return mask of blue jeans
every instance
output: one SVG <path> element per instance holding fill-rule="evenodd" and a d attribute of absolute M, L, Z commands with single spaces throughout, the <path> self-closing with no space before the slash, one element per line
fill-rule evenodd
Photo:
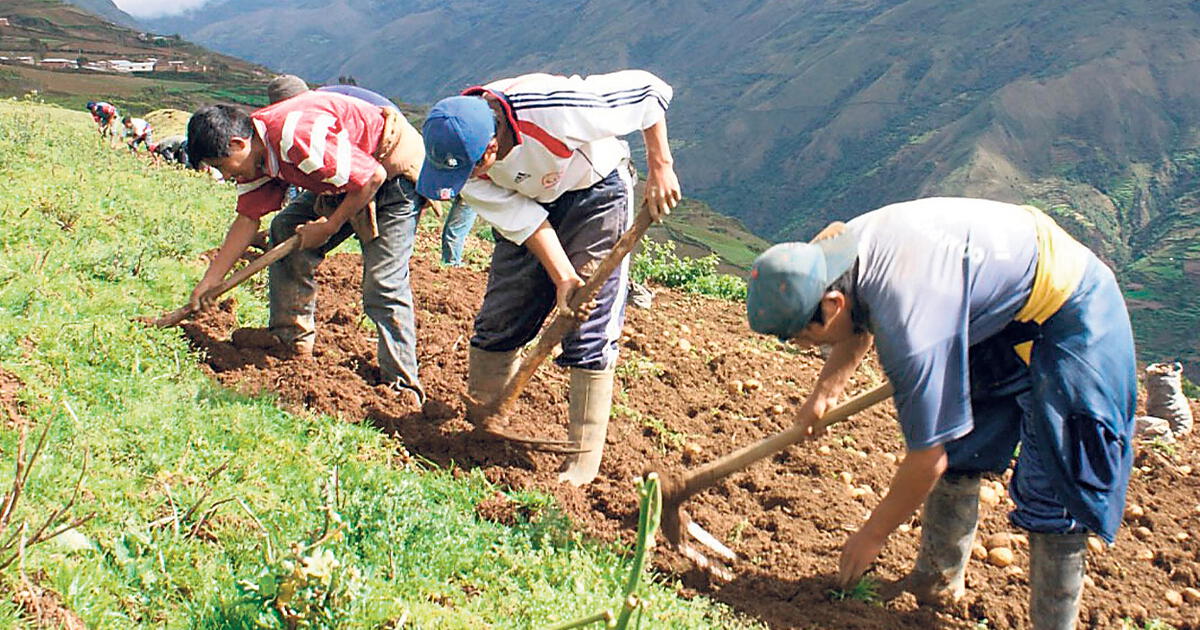
<path fill-rule="evenodd" d="M 457 197 L 447 214 L 441 234 L 442 249 L 441 254 L 443 264 L 456 267 L 463 265 L 462 256 L 465 240 L 471 229 L 476 219 L 476 213 L 471 207 L 463 202 L 462 197 Z"/>
<path fill-rule="evenodd" d="M 1009 516 L 1014 525 L 1035 532 L 1061 534 L 1091 531 L 1112 543 L 1121 521 L 1133 456 L 1132 437 L 1136 390 L 1136 374 L 1131 328 L 1122 295 L 1110 270 L 1094 258 L 1071 298 L 1042 325 L 1014 324 L 1001 333 L 971 347 L 973 431 L 945 445 L 949 460 L 948 473 L 1000 472 L 1009 466 L 1015 446 L 1021 443 L 1009 491 L 1017 507 Z M 1027 367 L 1012 349 L 1014 344 L 1033 340 L 1031 362 Z"/>
<path fill-rule="evenodd" d="M 525 247 L 498 236 L 493 252 L 485 296 L 475 320 L 471 345 L 489 352 L 505 352 L 523 347 L 537 336 L 546 317 L 551 314 L 556 304 L 556 290 L 541 262 Z M 621 236 L 632 225 L 632 182 L 624 175 L 625 167 L 620 167 L 603 180 L 586 189 L 566 192 L 553 202 L 542 204 L 571 264 L 578 270 L 608 254 Z M 596 297 L 597 306 L 589 318 L 562 339 L 562 352 L 554 361 L 562 367 L 575 367 L 592 370 L 605 370 L 615 365 L 623 322 L 628 282 L 628 261 L 627 257 L 601 287 Z"/>
<path fill-rule="evenodd" d="M 395 177 L 383 184 L 375 196 L 377 221 L 379 236 L 363 247 L 363 266 L 362 289 L 364 310 L 376 325 L 378 333 L 377 353 L 382 383 L 406 387 L 417 392 L 422 401 L 425 397 L 418 376 L 414 309 L 410 282 L 409 263 L 419 217 L 420 203 L 412 182 L 402 177 Z M 286 342 L 315 340 L 316 289 L 314 271 L 329 251 L 355 233 L 348 222 L 321 247 L 295 252 L 269 267 L 270 331 Z M 317 217 L 313 207 L 317 196 L 305 190 L 289 203 L 273 220 L 270 227 L 272 245 L 281 243 L 295 233 L 296 227 Z"/>

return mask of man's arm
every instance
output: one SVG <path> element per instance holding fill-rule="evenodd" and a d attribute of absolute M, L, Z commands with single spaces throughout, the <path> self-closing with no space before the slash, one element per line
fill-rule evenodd
<path fill-rule="evenodd" d="M 844 390 L 846 385 L 872 344 L 874 336 L 866 331 L 852 336 L 841 342 L 834 344 L 813 389 L 803 405 L 797 411 L 794 422 L 808 426 L 809 437 L 819 437 L 825 430 L 818 427 L 818 421 L 830 407 L 834 405 Z"/>
<path fill-rule="evenodd" d="M 547 221 L 543 221 L 525 241 L 524 245 L 535 255 L 547 272 L 556 288 L 557 304 L 560 313 L 570 313 L 579 320 L 586 319 L 590 314 L 590 304 L 584 305 L 574 313 L 570 311 L 568 303 L 573 292 L 585 284 L 574 268 L 561 245 L 556 233 Z"/>
<path fill-rule="evenodd" d="M 211 307 L 211 301 L 203 299 L 207 292 L 221 282 L 248 247 L 258 232 L 260 221 L 238 213 L 229 229 L 223 243 L 211 262 L 206 272 L 191 294 L 189 305 L 194 310 Z"/>
<path fill-rule="evenodd" d="M 377 165 L 375 170 L 360 189 L 348 191 L 340 204 L 328 218 L 320 217 L 297 228 L 296 232 L 301 238 L 301 248 L 306 249 L 317 247 L 323 244 L 339 230 L 345 222 L 369 204 L 382 184 L 387 180 L 387 174 L 382 165 Z"/>
<path fill-rule="evenodd" d="M 643 131 L 647 154 L 648 171 L 644 193 L 644 199 L 655 221 L 661 221 L 681 200 L 681 188 L 673 167 L 673 159 L 670 152 L 665 117 L 657 122 Z"/>
<path fill-rule="evenodd" d="M 839 581 L 844 586 L 851 584 L 861 576 L 878 554 L 887 538 L 899 525 L 907 520 L 924 501 L 935 484 L 947 468 L 948 459 L 943 446 L 938 445 L 930 448 L 909 452 L 897 470 L 887 494 L 875 509 L 866 523 L 845 542 L 839 564 Z"/>

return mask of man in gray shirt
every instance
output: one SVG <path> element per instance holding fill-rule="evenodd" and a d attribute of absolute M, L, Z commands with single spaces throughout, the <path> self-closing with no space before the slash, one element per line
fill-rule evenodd
<path fill-rule="evenodd" d="M 746 303 L 752 329 L 807 345 L 830 345 L 832 349 L 813 392 L 797 412 L 796 422 L 815 432 L 816 421 L 833 405 L 873 341 L 891 384 L 907 451 L 888 492 L 863 526 L 845 544 L 840 562 L 840 580 L 849 585 L 867 569 L 892 531 L 924 504 L 921 548 L 913 571 L 901 584 L 926 603 L 957 599 L 964 591 L 964 573 L 976 528 L 980 474 L 1007 470 L 1018 442 L 1021 446 L 1009 491 L 1017 507 L 1010 514 L 1011 523 L 1031 532 L 1031 616 L 1034 629 L 1074 628 L 1083 579 L 1086 534 L 1093 533 L 1112 543 L 1120 523 L 1133 455 L 1131 441 L 1136 385 L 1132 335 L 1123 299 L 1111 271 L 1037 208 L 975 199 L 935 198 L 895 204 L 828 228 L 811 243 L 784 243 L 767 250 L 754 264 Z"/>

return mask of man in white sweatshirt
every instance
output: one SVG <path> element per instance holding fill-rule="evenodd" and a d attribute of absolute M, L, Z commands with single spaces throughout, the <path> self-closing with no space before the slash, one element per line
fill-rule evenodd
<path fill-rule="evenodd" d="M 425 123 L 426 158 L 416 190 L 431 200 L 449 200 L 458 195 L 494 228 L 497 237 L 485 297 L 471 337 L 468 396 L 475 401 L 493 400 L 515 372 L 521 348 L 536 336 L 546 316 L 556 307 L 566 309 L 569 298 L 583 283 L 578 270 L 606 255 L 633 220 L 633 184 L 629 148 L 619 137 L 642 130 L 648 156 L 645 201 L 655 219 L 661 220 L 682 197 L 668 145 L 665 114 L 673 93 L 671 87 L 648 71 L 628 70 L 583 78 L 531 74 L 474 87 L 434 105 Z M 628 282 L 627 264 L 623 264 L 601 288 L 595 306 L 577 330 L 565 337 L 557 364 L 570 369 L 570 439 L 586 450 L 567 459 L 559 479 L 579 486 L 591 482 L 598 472 L 610 412 L 613 374 Z"/>

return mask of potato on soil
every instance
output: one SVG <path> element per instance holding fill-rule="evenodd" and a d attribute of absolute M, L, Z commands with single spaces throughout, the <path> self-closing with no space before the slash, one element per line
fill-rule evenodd
<path fill-rule="evenodd" d="M 1006 547 L 998 547 L 988 551 L 988 560 L 990 564 L 999 567 L 1006 567 L 1012 564 L 1014 559 L 1014 555 L 1011 549 Z"/>
<path fill-rule="evenodd" d="M 1099 554 L 1105 552 L 1105 546 L 1103 542 L 1100 538 L 1093 536 L 1088 536 L 1086 543 L 1087 549 L 1094 554 Z"/>
<path fill-rule="evenodd" d="M 987 559 L 988 555 L 988 551 L 986 547 L 977 542 L 972 545 L 972 558 L 978 560 L 982 560 Z"/>
<path fill-rule="evenodd" d="M 1164 598 L 1169 605 L 1176 607 L 1183 605 L 1183 596 L 1177 591 L 1169 589 L 1164 592 Z"/>
<path fill-rule="evenodd" d="M 1125 513 L 1125 518 L 1130 520 L 1143 518 L 1145 514 L 1145 510 L 1138 504 L 1131 503 L 1126 506 Z"/>
<path fill-rule="evenodd" d="M 1012 544 L 1011 535 L 1006 532 L 1000 532 L 991 535 L 986 538 L 983 544 L 989 550 L 1001 547 L 1010 547 Z"/>
<path fill-rule="evenodd" d="M 993 487 L 986 485 L 982 485 L 979 490 L 979 500 L 981 504 L 989 506 L 994 506 L 1000 503 L 1000 498 Z"/>
<path fill-rule="evenodd" d="M 1184 601 L 1195 604 L 1196 603 L 1200 603 L 1200 589 L 1188 587 L 1183 590 L 1182 595 Z"/>

